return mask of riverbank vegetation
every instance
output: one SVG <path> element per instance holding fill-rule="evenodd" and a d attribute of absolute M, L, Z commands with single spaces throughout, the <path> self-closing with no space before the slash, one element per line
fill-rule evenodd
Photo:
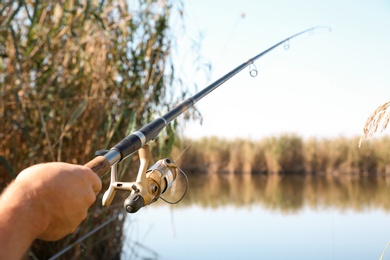
<path fill-rule="evenodd" d="M 315 138 L 305 139 L 294 134 L 283 134 L 279 136 L 266 137 L 260 140 L 253 140 L 237 139 L 231 140 L 214 137 L 203 138 L 196 140 L 185 139 L 179 142 L 173 153 L 172 158 L 175 159 L 189 144 L 188 148 L 178 161 L 182 168 L 189 171 L 204 172 L 246 173 L 281 174 L 301 173 L 306 174 L 324 174 L 339 175 L 343 174 L 366 175 L 374 175 L 390 174 L 390 138 L 386 136 L 366 141 L 359 147 L 359 137 Z"/>
<path fill-rule="evenodd" d="M 169 110 L 188 94 L 189 81 L 185 82 L 176 70 L 171 57 L 176 47 L 176 37 L 183 19 L 183 3 L 179 1 L 55 1 L 1 1 L 0 6 L 0 114 L 1 121 L 0 134 L 0 191 L 23 169 L 37 163 L 56 161 L 84 164 L 91 160 L 97 150 L 108 149 L 133 131 L 151 121 L 155 114 Z M 101 207 L 101 192 L 83 224 L 71 235 L 59 241 L 53 242 L 35 241 L 28 255 L 34 259 L 47 259 L 71 245 L 61 257 L 65 259 L 120 259 L 123 216 L 121 202 L 106 208 Z M 161 146 L 168 152 L 172 143 L 174 124 L 163 130 L 172 139 L 161 139 Z M 120 173 L 128 172 L 130 159 L 120 165 Z M 103 192 L 107 187 L 110 178 L 105 178 Z M 88 237 L 80 243 L 71 244 L 83 237 Z M 175 31 L 170 27 L 175 18 Z M 92 231 L 97 233 L 92 236 L 87 235 Z"/>

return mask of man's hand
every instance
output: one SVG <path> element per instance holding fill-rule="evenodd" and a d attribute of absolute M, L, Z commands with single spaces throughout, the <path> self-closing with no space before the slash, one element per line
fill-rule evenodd
<path fill-rule="evenodd" d="M 50 241 L 57 240 L 74 231 L 86 216 L 88 208 L 94 203 L 97 194 L 100 190 L 102 186 L 100 179 L 93 171 L 84 166 L 62 163 L 47 163 L 33 166 L 26 169 L 19 174 L 15 180 L 5 191 L 0 198 L 0 251 L 9 250 L 16 252 L 24 252 L 36 237 L 37 238 Z M 0 256 L 4 256 L 1 252 Z"/>
<path fill-rule="evenodd" d="M 98 176 L 87 167 L 63 163 L 48 163 L 46 164 L 41 164 L 28 168 L 20 173 L 16 179 L 17 183 L 26 187 L 31 197 L 43 215 L 41 218 L 46 220 L 46 227 L 43 232 L 37 237 L 44 240 L 57 240 L 68 234 L 74 232 L 82 220 L 86 218 L 88 208 L 94 203 L 97 195 L 101 188 L 101 182 Z"/>

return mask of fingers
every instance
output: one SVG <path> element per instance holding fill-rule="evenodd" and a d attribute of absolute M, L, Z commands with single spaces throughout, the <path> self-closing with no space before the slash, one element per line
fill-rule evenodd
<path fill-rule="evenodd" d="M 89 182 L 90 183 L 95 194 L 96 195 L 99 193 L 102 188 L 102 183 L 100 179 L 97 174 L 93 172 L 90 168 L 83 166 L 83 167 L 85 171 L 86 177 Z"/>

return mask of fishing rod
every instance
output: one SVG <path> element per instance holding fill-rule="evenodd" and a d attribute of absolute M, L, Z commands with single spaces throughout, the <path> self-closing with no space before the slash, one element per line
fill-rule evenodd
<path fill-rule="evenodd" d="M 148 167 L 151 158 L 150 149 L 147 143 L 156 138 L 159 134 L 169 123 L 211 92 L 248 66 L 252 65 L 255 61 L 276 48 L 283 44 L 287 44 L 284 49 L 288 49 L 290 40 L 303 34 L 314 31 L 321 28 L 330 30 L 330 27 L 317 26 L 305 30 L 288 37 L 243 63 L 193 96 L 188 98 L 170 111 L 129 135 L 122 140 L 109 150 L 102 150 L 97 152 L 97 157 L 85 164 L 101 177 L 111 169 L 111 181 L 108 189 L 103 196 L 102 202 L 103 206 L 109 206 L 113 199 L 117 190 L 123 190 L 131 192 L 129 196 L 124 202 L 124 207 L 127 212 L 132 213 L 137 212 L 140 208 L 157 201 L 160 197 L 172 184 L 176 178 L 178 169 L 175 163 L 169 159 L 164 159 L 157 161 L 149 170 Z M 140 160 L 140 166 L 137 177 L 136 182 L 119 182 L 117 179 L 117 164 L 135 152 L 138 151 Z M 253 77 L 257 75 L 257 70 L 251 70 L 250 73 Z"/>

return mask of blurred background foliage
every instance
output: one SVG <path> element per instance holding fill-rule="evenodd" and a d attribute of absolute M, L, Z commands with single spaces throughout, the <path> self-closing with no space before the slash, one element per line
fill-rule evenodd
<path fill-rule="evenodd" d="M 278 136 L 265 137 L 259 140 L 241 139 L 227 139 L 215 137 L 205 137 L 197 140 L 185 139 L 177 140 L 172 152 L 172 158 L 178 158 L 186 148 L 185 156 L 180 157 L 182 169 L 186 171 L 213 173 L 261 174 L 272 175 L 297 174 L 339 176 L 382 176 L 390 174 L 390 156 L 389 152 L 390 140 L 388 136 L 367 140 L 359 147 L 359 137 L 309 138 L 303 138 L 295 134 L 282 134 Z"/>
<path fill-rule="evenodd" d="M 84 163 L 91 159 L 96 150 L 110 147 L 134 130 L 176 104 L 186 91 L 179 85 L 170 55 L 174 44 L 174 33 L 168 29 L 172 9 L 180 16 L 183 12 L 183 4 L 178 1 L 134 1 L 130 4 L 126 1 L 87 1 L 83 3 L 76 1 L 19 1 L 3 4 L 1 11 L 2 26 L 1 37 L 5 48 L 1 60 L 1 114 L 2 118 L 1 145 L 3 155 L 16 171 L 40 161 L 66 161 L 76 163 Z M 175 87 L 176 95 L 171 95 L 168 89 Z M 173 129 L 171 127 L 165 135 L 169 135 Z"/>
<path fill-rule="evenodd" d="M 175 19 L 175 25 L 183 23 L 184 6 L 182 1 L 150 0 L 129 1 L 121 0 L 52 0 L 48 1 L 28 0 L 0 2 L 0 115 L 2 119 L 0 130 L 0 182 L 2 189 L 24 168 L 40 162 L 61 161 L 84 164 L 93 158 L 95 151 L 109 148 L 139 127 L 166 112 L 186 96 L 186 91 L 172 61 L 172 54 L 175 50 L 177 30 L 171 30 L 172 19 Z M 29 253 L 32 258 L 46 259 L 95 228 L 116 216 L 116 219 L 89 238 L 78 244 L 61 257 L 69 259 L 76 257 L 108 259 L 119 258 L 120 253 L 123 216 L 120 203 L 107 209 L 101 209 L 99 196 L 87 219 L 75 233 L 58 242 L 48 243 L 36 241 Z M 173 144 L 173 134 L 177 126 L 176 122 L 165 129 L 154 148 L 154 152 L 168 153 Z M 121 164 L 121 172 L 127 171 L 129 163 L 138 158 L 131 158 Z M 193 118 L 188 113 L 185 118 Z"/>

